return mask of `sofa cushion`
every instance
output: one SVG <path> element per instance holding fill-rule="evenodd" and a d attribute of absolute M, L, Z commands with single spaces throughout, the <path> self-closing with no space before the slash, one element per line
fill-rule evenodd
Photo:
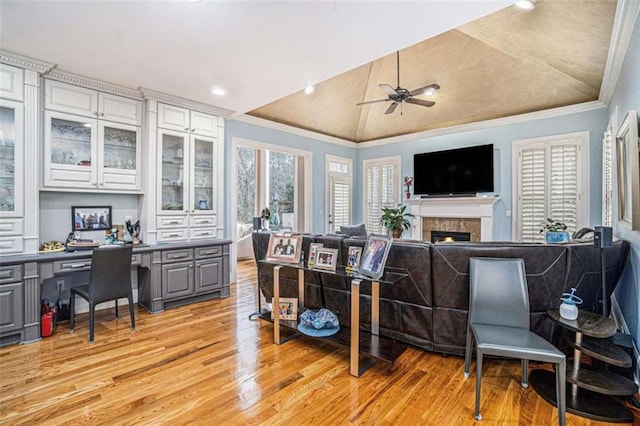
<path fill-rule="evenodd" d="M 341 226 L 340 229 L 340 233 L 350 237 L 353 236 L 366 236 L 367 234 L 366 228 L 364 223 L 362 223 L 357 225 Z"/>

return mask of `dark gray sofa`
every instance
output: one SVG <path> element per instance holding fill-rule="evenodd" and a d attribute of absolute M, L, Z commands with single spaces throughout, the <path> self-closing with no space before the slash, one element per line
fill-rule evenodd
<path fill-rule="evenodd" d="M 600 251 L 590 243 L 544 244 L 525 244 L 505 242 L 432 244 L 427 242 L 394 240 L 384 270 L 406 274 L 407 277 L 393 285 L 380 285 L 380 334 L 432 351 L 460 355 L 464 352 L 469 296 L 469 277 L 468 266 L 470 257 L 518 257 L 524 259 L 530 298 L 532 331 L 551 341 L 555 328 L 546 314 L 547 309 L 559 307 L 561 294 L 576 286 L 577 293 L 585 302 L 580 308 L 592 311 L 600 310 Z M 305 305 L 313 310 L 325 306 L 336 313 L 342 325 L 348 326 L 350 315 L 350 283 L 347 278 L 313 271 L 305 271 Z M 625 265 L 629 249 L 628 241 L 619 240 L 605 250 L 608 294 L 612 293 Z M 364 246 L 365 239 L 339 236 L 305 235 L 303 239 L 303 252 L 307 253 L 310 242 L 322 242 L 324 246 L 339 249 L 339 266 L 344 266 L 348 247 L 352 245 Z M 273 293 L 273 265 L 258 262 L 258 283 L 263 294 L 269 301 Z M 281 296 L 286 297 L 297 297 L 297 270 L 284 267 L 281 271 Z M 361 324 L 366 329 L 370 324 L 370 283 L 364 282 L 361 286 Z M 254 232 L 253 237 L 255 259 L 265 259 L 269 236 L 269 232 Z"/>

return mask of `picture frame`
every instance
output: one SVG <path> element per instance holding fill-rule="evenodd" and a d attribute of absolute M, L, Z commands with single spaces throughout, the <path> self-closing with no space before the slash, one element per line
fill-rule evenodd
<path fill-rule="evenodd" d="M 323 247 L 323 243 L 310 243 L 309 250 L 309 254 L 307 262 L 307 263 L 311 268 L 314 264 L 317 256 L 317 249 Z"/>
<path fill-rule="evenodd" d="M 297 320 L 298 312 L 298 298 L 279 298 L 278 303 L 279 320 Z M 271 315 L 271 319 L 274 320 L 274 314 L 272 310 Z"/>
<path fill-rule="evenodd" d="M 302 237 L 300 234 L 284 233 L 273 233 L 270 235 L 266 259 L 266 260 L 289 263 L 298 263 L 300 258 L 302 243 Z"/>
<path fill-rule="evenodd" d="M 347 252 L 347 262 L 345 268 L 348 272 L 355 271 L 359 270 L 362 252 L 363 248 L 359 246 L 349 246 Z"/>
<path fill-rule="evenodd" d="M 640 143 L 638 139 L 638 120 L 637 111 L 631 109 L 627 113 L 616 135 L 617 182 L 618 184 L 618 218 L 621 222 L 626 223 L 630 226 L 632 230 L 640 230 Z"/>
<path fill-rule="evenodd" d="M 72 231 L 87 231 L 110 230 L 112 227 L 112 206 L 71 206 L 71 219 Z"/>
<path fill-rule="evenodd" d="M 367 239 L 363 252 L 360 266 L 359 273 L 363 275 L 377 280 L 383 276 L 385 264 L 389 253 L 392 241 L 392 237 L 388 235 L 374 234 L 370 234 Z"/>
<path fill-rule="evenodd" d="M 338 249 L 326 248 L 322 247 L 317 249 L 316 259 L 314 264 L 313 269 L 324 270 L 334 272 L 336 271 L 337 262 L 339 253 Z"/>

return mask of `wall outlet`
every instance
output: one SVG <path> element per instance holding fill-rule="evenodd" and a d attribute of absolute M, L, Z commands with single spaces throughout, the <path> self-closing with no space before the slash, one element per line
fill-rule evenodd
<path fill-rule="evenodd" d="M 511 217 L 511 210 L 506 210 L 505 212 L 505 216 L 507 217 Z"/>

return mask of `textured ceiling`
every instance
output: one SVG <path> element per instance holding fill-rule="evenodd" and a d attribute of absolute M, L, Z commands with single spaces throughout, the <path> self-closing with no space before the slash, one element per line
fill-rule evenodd
<path fill-rule="evenodd" d="M 512 6 L 441 34 L 400 51 L 400 85 L 409 91 L 435 82 L 442 87 L 431 99 L 421 95 L 416 98 L 436 101 L 436 105 L 430 108 L 407 104 L 400 105 L 393 114 L 385 115 L 389 102 L 355 106 L 359 102 L 386 98 L 386 94 L 377 84 L 384 83 L 397 87 L 396 54 L 389 55 L 317 84 L 311 96 L 298 92 L 251 111 L 250 115 L 352 141 L 362 142 L 575 104 L 597 100 L 602 82 L 616 6 L 615 0 L 578 1 L 572 0 L 538 0 L 533 11 L 524 11 Z"/>

